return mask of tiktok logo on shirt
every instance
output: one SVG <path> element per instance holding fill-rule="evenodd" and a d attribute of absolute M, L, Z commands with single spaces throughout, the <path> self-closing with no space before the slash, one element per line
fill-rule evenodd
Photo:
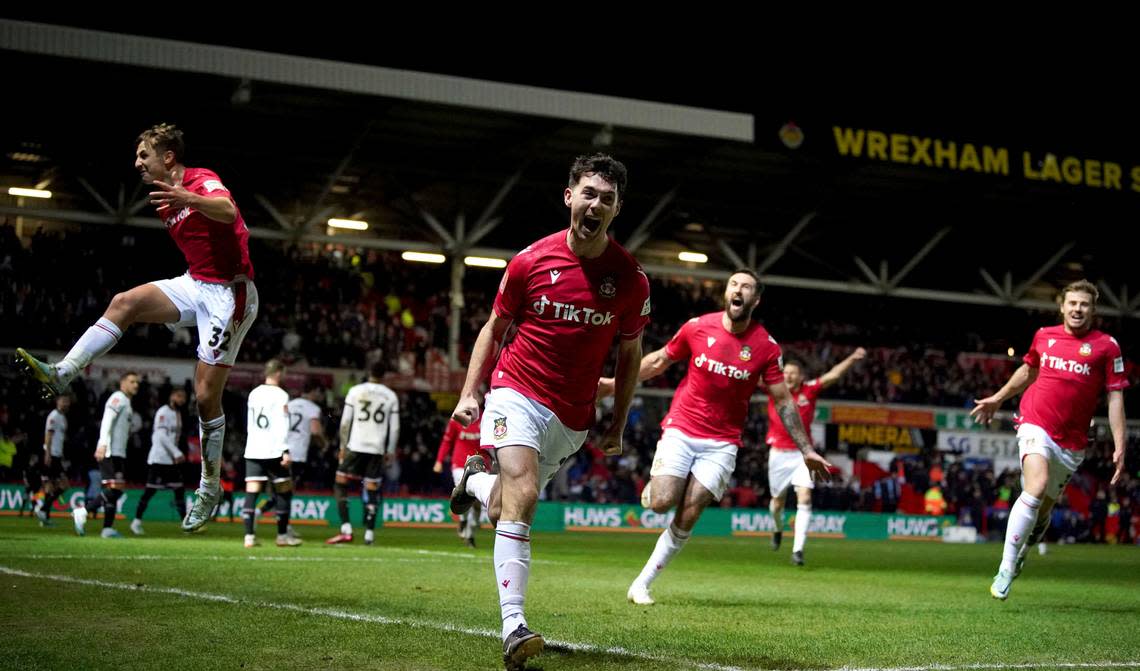
<path fill-rule="evenodd" d="M 536 314 L 541 316 L 545 314 L 549 305 L 553 308 L 553 318 L 578 323 L 596 326 L 608 325 L 612 323 L 614 315 L 610 312 L 603 313 L 593 308 L 579 307 L 573 304 L 554 301 L 549 300 L 546 295 L 542 295 L 539 301 L 534 302 L 532 306 Z"/>
<path fill-rule="evenodd" d="M 750 378 L 751 371 L 746 370 L 711 359 L 706 354 L 702 353 L 692 361 L 694 366 L 699 369 L 704 369 L 709 372 L 722 375 L 739 380 L 746 380 Z"/>

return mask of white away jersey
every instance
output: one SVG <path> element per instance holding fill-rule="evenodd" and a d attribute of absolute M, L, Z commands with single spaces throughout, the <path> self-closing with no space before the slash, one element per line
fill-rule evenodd
<path fill-rule="evenodd" d="M 399 428 L 399 403 L 396 393 L 382 384 L 366 382 L 351 388 L 346 398 L 344 411 L 341 422 L 342 433 L 345 428 L 349 427 L 348 449 L 357 452 L 373 454 L 386 454 L 394 451 L 398 440 Z"/>
<path fill-rule="evenodd" d="M 313 402 L 305 398 L 296 398 L 288 402 L 289 422 L 289 430 L 287 438 L 287 444 L 292 460 L 299 463 L 304 463 L 308 461 L 309 445 L 312 432 L 312 419 L 320 420 L 322 415 L 320 407 Z"/>
<path fill-rule="evenodd" d="M 175 463 L 175 459 L 182 455 L 177 446 L 181 431 L 181 417 L 178 411 L 168 405 L 163 405 L 156 411 L 152 433 L 152 442 L 147 461 L 148 465 L 153 464 L 170 465 Z"/>
<path fill-rule="evenodd" d="M 45 444 L 52 458 L 63 458 L 63 452 L 64 442 L 68 428 L 66 416 L 57 409 L 53 409 L 46 420 L 45 429 L 45 438 L 48 431 L 53 433 L 49 444 Z"/>
<path fill-rule="evenodd" d="M 126 458 L 127 454 L 127 442 L 130 432 L 131 419 L 133 412 L 129 397 L 121 390 L 113 393 L 106 402 L 100 430 L 100 436 L 98 444 L 107 447 L 106 456 Z"/>
<path fill-rule="evenodd" d="M 244 456 L 247 459 L 279 459 L 287 449 L 286 438 L 289 429 L 288 396 L 286 391 L 278 386 L 263 384 L 254 389 L 248 397 L 247 438 Z"/>

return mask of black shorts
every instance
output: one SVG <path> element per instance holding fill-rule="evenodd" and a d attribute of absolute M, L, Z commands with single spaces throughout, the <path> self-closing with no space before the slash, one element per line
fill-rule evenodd
<path fill-rule="evenodd" d="M 384 455 L 358 452 L 347 450 L 344 458 L 340 460 L 336 474 L 352 480 L 363 480 L 367 482 L 378 482 L 382 480 L 384 464 Z"/>
<path fill-rule="evenodd" d="M 112 483 L 121 484 L 125 484 L 125 457 L 106 456 L 99 464 L 102 484 L 107 485 Z"/>
<path fill-rule="evenodd" d="M 183 470 L 181 464 L 148 464 L 147 475 L 147 488 L 160 489 L 164 488 L 175 489 L 182 488 L 184 484 Z"/>
<path fill-rule="evenodd" d="M 290 467 L 281 465 L 281 458 L 267 459 L 253 459 L 245 458 L 246 468 L 245 482 L 280 482 L 285 481 L 292 482 Z"/>
<path fill-rule="evenodd" d="M 45 481 L 55 481 L 64 477 L 62 462 L 62 457 L 53 457 L 51 463 L 42 471 L 42 476 Z"/>

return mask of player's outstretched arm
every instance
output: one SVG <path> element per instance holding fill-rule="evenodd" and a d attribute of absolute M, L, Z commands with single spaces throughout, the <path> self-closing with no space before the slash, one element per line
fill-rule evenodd
<path fill-rule="evenodd" d="M 479 334 L 473 348 L 464 385 L 459 400 L 452 417 L 466 428 L 479 419 L 481 410 L 476 392 L 481 382 L 485 380 L 494 360 L 493 354 L 497 343 L 501 342 L 511 321 L 501 317 L 493 311 Z"/>
<path fill-rule="evenodd" d="M 676 361 L 669 358 L 664 347 L 663 347 L 644 356 L 640 361 L 637 377 L 637 381 L 643 381 L 660 375 Z M 604 377 L 599 379 L 597 397 L 604 398 L 615 393 L 615 377 Z"/>
<path fill-rule="evenodd" d="M 804 457 L 805 462 L 813 480 L 830 480 L 830 469 L 834 467 L 814 450 L 798 411 L 796 405 L 784 381 L 768 386 L 768 392 L 787 431 Z"/>
<path fill-rule="evenodd" d="M 231 224 L 237 219 L 237 210 L 232 200 L 227 196 L 209 197 L 194 193 L 186 189 L 181 185 L 173 185 L 157 180 L 152 185 L 157 189 L 149 194 L 150 203 L 158 207 L 167 207 L 177 210 L 188 207 L 200 212 L 209 219 L 223 223 Z"/>
<path fill-rule="evenodd" d="M 858 347 L 853 353 L 820 377 L 820 383 L 825 388 L 834 384 L 853 367 L 855 363 L 866 357 L 866 350 L 862 347 Z"/>
<path fill-rule="evenodd" d="M 997 393 L 982 399 L 975 399 L 975 406 L 970 414 L 976 424 L 983 424 L 988 425 L 999 408 L 1004 401 L 1023 392 L 1037 377 L 1038 369 L 1023 363 L 1014 373 L 1006 384 Z"/>
<path fill-rule="evenodd" d="M 613 421 L 601 438 L 599 447 L 608 457 L 622 454 L 622 437 L 634 393 L 638 380 L 638 368 L 642 361 L 641 348 L 641 334 L 634 338 L 620 341 L 615 380 L 615 396 L 613 412 Z"/>
<path fill-rule="evenodd" d="M 1110 485 L 1116 485 L 1123 473 L 1125 464 L 1126 432 L 1126 421 L 1123 394 L 1122 390 L 1108 391 L 1108 412 L 1110 427 L 1112 432 L 1114 443 L 1113 463 L 1115 468 Z"/>

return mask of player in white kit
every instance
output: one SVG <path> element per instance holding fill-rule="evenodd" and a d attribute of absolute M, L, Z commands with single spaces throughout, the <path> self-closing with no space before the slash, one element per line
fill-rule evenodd
<path fill-rule="evenodd" d="M 380 488 L 385 460 L 394 458 L 400 430 L 399 401 L 395 392 L 381 383 L 388 368 L 383 361 L 378 361 L 370 367 L 368 381 L 352 387 L 347 395 L 340 425 L 340 457 L 334 483 L 334 491 L 341 523 L 340 532 L 326 541 L 327 544 L 350 543 L 353 538 L 347 503 L 349 482 L 363 480 L 362 497 L 364 508 L 365 544 L 373 544 L 375 535 L 374 531 L 381 497 Z"/>
<path fill-rule="evenodd" d="M 276 494 L 277 530 L 276 545 L 283 547 L 299 546 L 303 541 L 288 534 L 291 504 L 293 496 L 293 483 L 290 469 L 291 457 L 286 440 L 289 425 L 288 394 L 280 385 L 286 369 L 279 360 L 273 359 L 265 364 L 265 382 L 250 392 L 247 402 L 247 439 L 244 457 L 246 462 L 246 498 L 243 507 L 243 517 L 245 524 L 244 547 L 258 546 L 255 533 L 257 510 L 255 505 L 257 497 L 266 483 L 271 483 Z"/>

